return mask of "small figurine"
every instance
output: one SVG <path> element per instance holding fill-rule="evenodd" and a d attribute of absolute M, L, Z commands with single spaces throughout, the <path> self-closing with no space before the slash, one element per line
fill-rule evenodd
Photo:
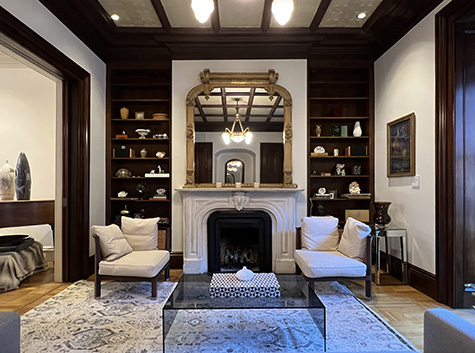
<path fill-rule="evenodd" d="M 345 164 L 341 164 L 339 163 L 337 164 L 336 165 L 336 175 L 341 176 L 345 176 L 346 174 L 345 170 L 344 167 L 345 169 Z"/>
<path fill-rule="evenodd" d="M 356 181 L 353 181 L 349 186 L 349 190 L 350 194 L 355 195 L 360 194 L 361 191 L 359 185 Z"/>

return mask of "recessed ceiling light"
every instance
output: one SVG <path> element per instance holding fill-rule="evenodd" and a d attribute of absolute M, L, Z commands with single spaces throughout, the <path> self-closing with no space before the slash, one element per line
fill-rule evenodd
<path fill-rule="evenodd" d="M 361 12 L 357 14 L 357 18 L 359 19 L 363 19 L 367 16 L 365 12 Z"/>
<path fill-rule="evenodd" d="M 121 18 L 120 17 L 118 14 L 112 14 L 111 17 L 112 20 L 117 21 Z"/>

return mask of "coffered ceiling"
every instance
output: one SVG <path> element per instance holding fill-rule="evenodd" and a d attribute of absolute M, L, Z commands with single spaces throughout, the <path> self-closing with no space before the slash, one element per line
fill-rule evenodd
<path fill-rule="evenodd" d="M 39 0 L 104 60 L 128 59 L 139 56 L 160 57 L 179 59 L 269 58 L 346 57 L 371 60 L 378 57 L 439 4 L 440 0 L 294 0 L 294 9 L 290 22 L 280 27 L 271 14 L 272 0 L 214 0 L 215 10 L 208 21 L 201 25 L 195 18 L 189 0 Z M 110 18 L 114 13 L 120 17 L 116 22 Z M 360 19 L 356 16 L 360 13 L 365 13 L 367 17 Z"/>

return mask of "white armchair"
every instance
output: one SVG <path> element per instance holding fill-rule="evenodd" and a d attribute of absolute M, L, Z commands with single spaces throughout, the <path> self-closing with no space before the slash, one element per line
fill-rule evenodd
<path fill-rule="evenodd" d="M 338 230 L 338 218 L 331 217 L 303 217 L 302 228 L 297 228 L 297 236 L 296 249 L 294 253 L 294 258 L 298 268 L 313 287 L 314 282 L 319 281 L 348 280 L 364 280 L 366 297 L 371 298 L 372 275 L 371 260 L 371 228 L 367 225 L 352 218 L 348 218 L 341 237 Z"/>
<path fill-rule="evenodd" d="M 144 281 L 151 282 L 153 299 L 157 298 L 157 283 L 159 275 L 164 272 L 165 279 L 169 279 L 170 253 L 170 226 L 157 226 L 158 218 L 148 219 L 134 219 L 126 217 L 122 217 L 121 229 L 115 224 L 107 226 L 92 226 L 92 234 L 95 240 L 95 298 L 99 298 L 101 294 L 101 280 Z"/>

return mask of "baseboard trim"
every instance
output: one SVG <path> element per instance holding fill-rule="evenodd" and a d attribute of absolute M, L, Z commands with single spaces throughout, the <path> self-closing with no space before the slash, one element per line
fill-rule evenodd
<path fill-rule="evenodd" d="M 172 252 L 170 255 L 170 268 L 173 269 L 183 269 L 183 253 L 181 252 Z"/>
<path fill-rule="evenodd" d="M 435 300 L 437 300 L 437 283 L 435 274 L 433 274 L 410 263 L 408 263 L 408 284 L 421 292 Z M 397 279 L 402 280 L 401 265 L 401 260 L 394 256 L 390 256 L 390 259 L 393 272 L 391 275 Z M 384 270 L 386 264 L 387 257 L 385 253 L 381 253 L 381 266 Z"/>
<path fill-rule="evenodd" d="M 411 286 L 430 297 L 435 300 L 437 300 L 437 286 L 436 275 L 429 272 L 414 265 L 409 263 L 408 266 L 408 281 Z"/>

